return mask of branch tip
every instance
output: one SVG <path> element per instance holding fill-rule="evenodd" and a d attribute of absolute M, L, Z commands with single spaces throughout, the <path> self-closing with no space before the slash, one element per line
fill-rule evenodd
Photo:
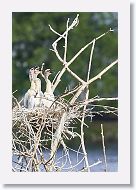
<path fill-rule="evenodd" d="M 114 29 L 110 28 L 109 32 L 110 30 L 110 32 L 114 32 Z"/>

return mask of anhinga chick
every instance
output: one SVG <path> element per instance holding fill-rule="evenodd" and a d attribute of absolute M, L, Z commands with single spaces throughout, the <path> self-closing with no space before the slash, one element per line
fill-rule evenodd
<path fill-rule="evenodd" d="M 39 69 L 39 67 L 36 67 L 34 71 L 34 75 L 35 87 L 36 93 L 37 91 L 35 98 L 35 107 L 37 107 L 42 106 L 42 102 L 43 92 L 41 90 L 41 81 L 38 77 L 38 76 L 41 72 Z"/>
<path fill-rule="evenodd" d="M 26 93 L 24 97 L 24 107 L 29 109 L 33 109 L 35 105 L 35 99 L 34 101 L 37 92 L 36 91 L 35 84 L 34 75 L 35 69 L 33 68 L 32 67 L 29 71 L 29 77 L 31 84 L 29 89 Z"/>
<path fill-rule="evenodd" d="M 44 93 L 43 104 L 44 106 L 49 108 L 52 104 L 54 100 L 54 96 L 52 88 L 52 84 L 50 80 L 49 81 L 49 77 L 51 74 L 51 70 L 50 69 L 46 69 L 44 72 L 44 76 L 43 76 L 45 80 L 46 84 L 46 89 Z"/>

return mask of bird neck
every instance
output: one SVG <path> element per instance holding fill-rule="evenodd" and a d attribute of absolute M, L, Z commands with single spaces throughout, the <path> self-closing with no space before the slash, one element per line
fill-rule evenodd
<path fill-rule="evenodd" d="M 37 78 L 33 78 L 31 81 L 30 89 L 33 90 L 38 93 L 39 92 L 41 91 L 41 80 L 40 79 L 36 77 Z"/>
<path fill-rule="evenodd" d="M 34 80 L 31 80 L 30 89 L 35 89 L 35 84 Z"/>
<path fill-rule="evenodd" d="M 36 78 L 35 83 L 35 87 L 37 92 L 40 92 L 41 90 L 41 80 L 38 78 Z"/>
<path fill-rule="evenodd" d="M 45 92 L 51 94 L 53 94 L 52 89 L 52 84 L 50 80 L 49 81 L 48 77 L 45 77 L 46 84 L 46 88 Z"/>

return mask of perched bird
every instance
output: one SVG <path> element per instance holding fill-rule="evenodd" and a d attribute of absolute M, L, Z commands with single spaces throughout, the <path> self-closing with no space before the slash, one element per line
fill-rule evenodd
<path fill-rule="evenodd" d="M 37 92 L 36 91 L 34 77 L 34 73 L 35 69 L 33 68 L 32 67 L 29 71 L 29 79 L 31 84 L 29 89 L 26 93 L 24 97 L 24 107 L 29 109 L 33 109 L 35 105 L 35 97 Z"/>
<path fill-rule="evenodd" d="M 41 81 L 39 77 L 38 79 L 38 75 L 42 72 L 39 70 L 39 67 L 36 67 L 34 71 L 34 76 L 35 88 L 36 92 L 35 101 L 35 107 L 41 107 L 42 106 L 42 102 L 43 92 L 41 90 Z"/>
<path fill-rule="evenodd" d="M 52 104 L 54 101 L 54 95 L 52 89 L 52 84 L 50 80 L 49 81 L 49 77 L 51 73 L 50 69 L 46 69 L 44 72 L 44 75 L 42 75 L 45 80 L 46 84 L 46 89 L 44 93 L 43 104 L 45 107 L 49 108 Z"/>

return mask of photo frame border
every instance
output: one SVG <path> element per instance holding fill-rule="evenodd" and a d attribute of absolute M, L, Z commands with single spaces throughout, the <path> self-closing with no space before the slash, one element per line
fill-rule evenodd
<path fill-rule="evenodd" d="M 3 63 L 3 69 L 0 70 L 1 77 L 2 77 L 0 85 L 4 91 L 0 96 L 0 102 L 1 124 L 0 145 L 2 150 L 0 159 L 2 164 L 2 175 L 1 182 L 5 184 L 130 184 L 130 8 L 129 1 L 124 1 L 122 6 L 122 2 L 116 2 L 113 0 L 104 0 L 101 2 L 98 0 L 91 2 L 80 0 L 75 0 L 74 2 L 71 0 L 63 2 L 59 0 L 55 2 L 47 0 L 46 1 L 40 0 L 36 1 L 26 0 L 22 1 L 13 0 L 11 1 L 5 0 L 1 6 L 0 17 L 3 18 L 3 23 L 0 32 L 0 41 L 2 42 L 0 45 L 1 53 L 0 58 L 0 62 Z M 119 102 L 118 106 L 119 110 L 118 131 L 118 172 L 94 172 L 90 173 L 84 172 L 53 172 L 49 173 L 39 172 L 12 172 L 12 126 L 12 65 L 12 12 L 78 12 L 80 15 L 80 12 L 118 12 L 118 61 L 119 59 L 118 68 L 118 92 Z M 6 99 L 6 101 L 2 101 Z"/>

